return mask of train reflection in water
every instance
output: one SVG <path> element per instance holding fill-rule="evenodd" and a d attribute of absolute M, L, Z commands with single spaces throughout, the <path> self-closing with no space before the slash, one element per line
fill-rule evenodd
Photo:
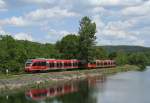
<path fill-rule="evenodd" d="M 59 85 L 53 86 L 48 88 L 36 89 L 32 89 L 26 92 L 25 95 L 27 99 L 34 100 L 43 100 L 47 98 L 52 98 L 57 96 L 61 96 L 67 94 L 73 93 L 79 91 L 80 87 L 79 85 L 81 84 L 79 83 L 83 81 L 76 80 L 74 81 L 73 81 Z M 104 76 L 98 76 L 94 77 L 87 77 L 87 79 L 85 80 L 88 84 L 88 86 L 89 88 L 95 86 L 97 82 L 100 83 L 104 82 L 106 79 L 106 77 Z"/>

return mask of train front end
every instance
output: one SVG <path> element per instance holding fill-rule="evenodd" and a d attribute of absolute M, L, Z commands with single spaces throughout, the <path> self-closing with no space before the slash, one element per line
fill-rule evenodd
<path fill-rule="evenodd" d="M 25 64 L 25 72 L 30 72 L 32 67 L 32 60 L 30 59 L 28 59 Z"/>

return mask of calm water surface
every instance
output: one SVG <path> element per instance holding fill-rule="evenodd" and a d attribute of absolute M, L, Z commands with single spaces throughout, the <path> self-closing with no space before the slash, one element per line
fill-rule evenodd
<path fill-rule="evenodd" d="M 4 95 L 0 94 L 0 103 L 150 103 L 150 69 L 145 70 L 147 71 L 139 72 L 132 72 L 134 71 L 124 73 L 120 73 L 112 76 L 106 77 L 105 76 L 101 77 L 88 78 L 87 80 L 81 81 L 74 81 L 58 85 L 45 88 L 35 89 L 29 89 L 28 91 L 12 94 L 12 93 Z"/>

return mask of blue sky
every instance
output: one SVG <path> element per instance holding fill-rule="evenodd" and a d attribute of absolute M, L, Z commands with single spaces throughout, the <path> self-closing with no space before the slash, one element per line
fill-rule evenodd
<path fill-rule="evenodd" d="M 59 40 L 64 36 L 68 34 L 73 33 L 77 34 L 79 27 L 79 22 L 83 16 L 89 16 L 97 25 L 97 34 L 96 32 L 97 40 L 97 45 L 137 45 L 150 47 L 150 40 L 149 42 L 150 34 L 150 0 L 0 0 L 0 34 L 4 35 L 9 34 L 7 35 L 12 35 L 16 39 L 23 40 L 27 40 L 39 42 L 44 43 L 54 43 Z"/>

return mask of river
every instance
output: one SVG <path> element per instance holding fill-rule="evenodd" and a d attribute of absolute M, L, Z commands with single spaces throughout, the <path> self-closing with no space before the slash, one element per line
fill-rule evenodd
<path fill-rule="evenodd" d="M 90 77 L 85 80 L 79 81 L 80 80 L 74 81 L 72 81 L 65 83 L 60 84 L 45 88 L 34 89 L 29 89 L 26 91 L 14 93 L 7 93 L 9 94 L 4 93 L 4 95 L 0 94 L 0 103 L 150 103 L 150 67 L 145 71 L 141 72 L 137 71 L 132 71 L 121 73 L 116 74 L 111 76 L 91 77 Z"/>

